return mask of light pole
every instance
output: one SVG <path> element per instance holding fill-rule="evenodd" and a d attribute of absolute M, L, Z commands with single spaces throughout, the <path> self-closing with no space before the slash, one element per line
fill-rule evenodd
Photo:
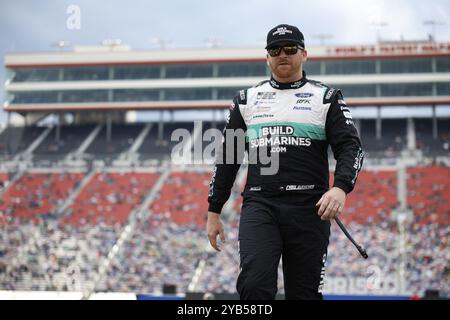
<path fill-rule="evenodd" d="M 377 42 L 380 42 L 381 40 L 380 33 L 380 29 L 384 27 L 388 26 L 388 23 L 383 21 L 374 21 L 369 24 L 376 30 L 376 38 Z"/>
<path fill-rule="evenodd" d="M 423 21 L 424 26 L 425 25 L 429 25 L 431 26 L 431 30 L 430 37 L 432 41 L 435 41 L 436 39 L 436 34 L 435 36 L 436 31 L 436 27 L 439 26 L 445 25 L 445 23 L 441 21 L 433 20 L 425 20 L 427 21 Z"/>

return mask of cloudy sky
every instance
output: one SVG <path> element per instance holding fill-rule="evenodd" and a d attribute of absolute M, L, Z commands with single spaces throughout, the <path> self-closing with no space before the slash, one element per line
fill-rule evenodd
<path fill-rule="evenodd" d="M 136 49 L 156 48 L 155 37 L 167 43 L 167 48 L 206 47 L 209 39 L 214 39 L 224 47 L 263 47 L 267 30 L 280 23 L 296 24 L 304 34 L 307 45 L 320 44 L 320 36 L 326 36 L 326 44 L 370 44 L 375 43 L 378 31 L 381 39 L 392 40 L 403 38 L 407 40 L 424 39 L 432 32 L 432 26 L 424 24 L 424 21 L 434 21 L 438 24 L 435 28 L 435 38 L 439 41 L 450 41 L 450 1 L 446 0 L 287 0 L 131 0 L 120 0 L 42 0 L 38 1 L 26 0 L 0 0 L 0 55 L 10 52 L 49 51 L 58 50 L 53 44 L 59 40 L 69 41 L 73 45 L 97 45 L 106 39 L 118 39 Z M 70 13 L 66 12 L 72 5 L 80 10 L 79 25 L 70 24 Z M 0 69 L 0 79 L 3 83 L 5 79 L 4 68 Z M 3 90 L 0 90 L 0 100 L 3 101 Z M 374 27 L 381 24 L 385 26 Z"/>

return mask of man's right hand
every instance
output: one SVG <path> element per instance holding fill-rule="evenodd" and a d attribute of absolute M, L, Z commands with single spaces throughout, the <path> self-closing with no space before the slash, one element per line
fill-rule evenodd
<path fill-rule="evenodd" d="M 209 241 L 211 245 L 215 250 L 220 251 L 222 251 L 221 250 L 217 243 L 217 235 L 219 235 L 222 242 L 225 242 L 225 237 L 224 232 L 223 225 L 220 219 L 220 215 L 216 213 L 210 211 L 208 212 L 207 221 L 207 232 Z"/>

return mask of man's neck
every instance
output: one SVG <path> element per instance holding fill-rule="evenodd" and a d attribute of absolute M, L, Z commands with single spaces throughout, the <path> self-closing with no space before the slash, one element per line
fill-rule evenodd
<path fill-rule="evenodd" d="M 280 90 L 287 89 L 296 89 L 301 87 L 307 82 L 306 77 L 306 73 L 302 72 L 301 76 L 292 77 L 293 81 L 288 81 L 284 78 L 282 82 L 276 79 L 278 78 L 273 74 L 272 74 L 270 82 L 269 82 L 272 87 L 276 89 L 282 89 Z"/>

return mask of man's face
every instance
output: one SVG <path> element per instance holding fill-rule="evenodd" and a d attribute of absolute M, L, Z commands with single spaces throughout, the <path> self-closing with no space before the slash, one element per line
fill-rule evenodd
<path fill-rule="evenodd" d="M 302 65 L 307 59 L 307 53 L 305 49 L 298 48 L 296 54 L 287 54 L 283 48 L 278 55 L 273 57 L 267 54 L 267 61 L 272 72 L 274 74 L 279 78 L 290 78 L 294 76 L 299 73 Z M 275 47 L 286 47 L 286 51 L 289 53 L 288 47 L 289 48 L 298 46 L 292 43 L 281 43 Z"/>

